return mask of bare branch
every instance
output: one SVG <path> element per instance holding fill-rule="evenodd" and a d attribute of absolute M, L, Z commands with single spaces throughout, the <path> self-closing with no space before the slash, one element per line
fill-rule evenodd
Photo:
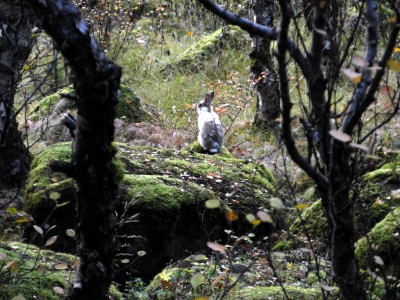
<path fill-rule="evenodd" d="M 277 40 L 280 32 L 278 29 L 265 26 L 255 23 L 245 18 L 241 17 L 226 10 L 212 1 L 210 0 L 196 0 L 199 2 L 207 9 L 213 13 L 217 15 L 229 23 L 237 26 L 246 31 L 251 35 L 257 35 L 273 40 Z M 302 52 L 297 45 L 292 39 L 288 38 L 286 43 L 287 45 L 287 49 L 301 69 L 304 74 L 310 74 L 310 73 L 307 67 L 307 58 Z"/>
<path fill-rule="evenodd" d="M 353 130 L 355 125 L 358 121 L 362 114 L 357 114 L 356 118 L 356 112 L 359 108 L 364 99 L 368 87 L 371 83 L 371 72 L 369 68 L 364 68 L 362 75 L 362 81 L 358 86 L 356 91 L 348 108 L 345 116 L 341 125 L 341 129 L 348 134 L 351 134 Z M 376 5 L 375 1 L 369 0 L 365 2 L 366 4 L 368 19 L 368 44 L 365 59 L 368 64 L 368 67 L 372 66 L 377 53 L 378 37 L 378 16 L 376 10 Z"/>
<path fill-rule="evenodd" d="M 353 103 L 349 106 L 346 117 L 343 121 L 342 126 L 342 130 L 347 133 L 352 133 L 358 121 L 362 115 L 372 103 L 376 100 L 374 95 L 379 88 L 381 79 L 385 73 L 387 67 L 387 63 L 391 57 L 394 49 L 396 45 L 397 40 L 400 29 L 400 17 L 397 18 L 398 21 L 392 29 L 387 43 L 386 48 L 381 60 L 378 64 L 380 68 L 376 73 L 362 102 L 357 105 L 357 106 Z M 362 101 L 357 99 L 357 94 L 352 98 L 359 101 Z"/>
<path fill-rule="evenodd" d="M 284 140 L 289 154 L 293 161 L 299 165 L 312 178 L 325 189 L 328 183 L 327 178 L 314 168 L 302 157 L 297 148 L 292 134 L 291 120 L 291 109 L 293 104 L 291 103 L 287 73 L 287 67 L 286 58 L 288 35 L 289 26 L 291 18 L 291 13 L 286 1 L 284 0 L 279 1 L 282 10 L 281 29 L 278 40 L 278 53 L 277 55 L 279 67 L 278 69 L 280 80 L 282 104 L 282 116 L 283 120 L 282 127 Z"/>

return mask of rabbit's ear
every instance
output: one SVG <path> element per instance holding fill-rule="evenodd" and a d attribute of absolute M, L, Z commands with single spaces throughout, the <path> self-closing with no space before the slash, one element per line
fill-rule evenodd
<path fill-rule="evenodd" d="M 214 98 L 214 91 L 210 92 L 212 93 L 207 93 L 205 96 L 204 102 L 208 105 L 210 105 L 210 104 Z"/>

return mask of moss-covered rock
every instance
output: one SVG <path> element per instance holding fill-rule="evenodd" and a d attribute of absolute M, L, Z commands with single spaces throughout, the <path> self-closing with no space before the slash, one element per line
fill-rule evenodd
<path fill-rule="evenodd" d="M 1 259 L 4 263 L 1 276 L 0 293 L 0 300 L 8 300 L 19 295 L 24 297 L 24 299 L 33 299 L 54 300 L 63 299 L 64 295 L 60 293 L 66 293 L 68 287 L 74 278 L 76 259 L 74 255 L 59 253 L 47 250 L 40 249 L 36 246 L 15 242 L 7 243 L 0 242 L 0 252 L 5 256 Z M 122 296 L 113 285 L 110 289 L 110 299 L 122 299 Z M 58 293 L 53 289 L 58 288 Z M 51 236 L 50 231 L 47 235 Z"/>
<path fill-rule="evenodd" d="M 73 100 L 68 100 L 63 97 L 63 94 L 71 94 L 75 91 L 72 86 L 67 86 L 58 91 L 57 92 L 47 96 L 40 100 L 29 112 L 29 116 L 31 120 L 38 120 L 41 118 L 46 117 L 52 114 L 61 100 L 64 99 L 62 105 L 60 105 L 60 109 L 59 113 L 73 108 Z"/>
<path fill-rule="evenodd" d="M 248 34 L 236 26 L 230 25 L 219 29 L 201 39 L 195 44 L 182 53 L 167 66 L 163 71 L 182 70 L 198 71 L 201 66 L 205 64 L 210 58 L 214 56 L 222 45 L 226 48 L 234 49 L 246 42 L 250 41 Z"/>
<path fill-rule="evenodd" d="M 62 95 L 74 93 L 72 86 L 68 86 L 55 93 L 45 97 L 36 104 L 29 112 L 29 121 L 25 126 L 23 132 L 26 133 L 26 138 L 32 146 L 30 150 L 35 154 L 46 148 L 46 145 L 71 140 L 71 135 L 69 131 L 63 123 L 64 118 L 63 115 L 70 110 L 74 116 L 75 108 L 74 101 Z M 120 99 L 116 107 L 116 115 L 119 119 L 120 123 L 131 122 L 148 122 L 152 121 L 152 117 L 142 109 L 141 102 L 138 96 L 125 84 L 121 84 L 120 89 L 121 92 Z"/>
<path fill-rule="evenodd" d="M 368 180 L 375 180 L 375 181 L 379 180 L 384 179 L 387 181 L 391 179 L 392 178 L 396 180 L 398 177 L 400 173 L 400 162 L 399 157 L 395 157 L 394 161 L 388 163 L 379 168 L 364 175 L 365 179 Z"/>
<path fill-rule="evenodd" d="M 355 252 L 359 262 L 359 264 L 363 269 L 372 268 L 373 265 L 379 266 L 379 262 L 377 264 L 376 256 L 380 257 L 383 260 L 386 272 L 398 274 L 400 267 L 400 225 L 399 221 L 400 217 L 400 207 L 391 212 L 380 222 L 377 223 L 367 236 L 360 239 L 357 243 Z"/>
<path fill-rule="evenodd" d="M 205 155 L 188 150 L 183 152 L 169 149 L 160 149 L 148 147 L 134 147 L 126 144 L 114 143 L 118 150 L 116 168 L 126 172 L 123 178 L 118 176 L 121 181 L 120 202 L 117 212 L 120 217 L 121 244 L 118 259 L 137 259 L 136 263 L 131 267 L 129 271 L 141 270 L 140 275 L 146 278 L 150 278 L 172 259 L 181 258 L 191 252 L 195 252 L 206 247 L 207 240 L 227 239 L 224 229 L 230 228 L 239 234 L 251 229 L 252 225 L 247 222 L 245 217 L 247 213 L 254 213 L 262 207 L 269 208 L 272 213 L 268 200 L 274 190 L 275 182 L 273 175 L 264 165 L 219 155 Z M 53 160 L 69 161 L 71 143 L 61 143 L 50 146 L 35 158 L 26 188 L 24 207 L 33 217 L 37 224 L 42 224 L 46 228 L 57 225 L 53 232 L 59 236 L 59 240 L 51 246 L 57 250 L 74 251 L 75 243 L 65 235 L 65 230 L 74 226 L 76 193 L 74 181 L 57 172 L 51 172 L 48 163 Z M 218 200 L 222 204 L 216 209 L 206 209 L 205 202 L 209 200 Z M 240 219 L 231 224 L 224 215 L 228 211 L 234 211 Z M 270 230 L 270 225 L 262 224 L 256 229 L 264 234 Z M 26 238 L 32 238 L 36 232 L 32 228 L 26 230 Z M 141 258 L 137 253 L 143 250 L 148 254 Z"/>
<path fill-rule="evenodd" d="M 321 200 L 318 200 L 315 202 L 302 213 L 301 218 L 297 218 L 293 224 L 289 228 L 290 232 L 296 235 L 301 233 L 306 234 L 313 238 L 318 238 L 320 239 L 327 235 L 328 229 L 328 225 L 327 220 L 324 214 L 324 210 L 323 209 Z"/>
<path fill-rule="evenodd" d="M 55 113 L 58 115 L 65 112 L 70 109 L 74 109 L 74 105 L 73 100 L 66 99 L 63 95 L 73 94 L 74 90 L 72 86 L 68 86 L 54 93 L 43 98 L 30 110 L 29 115 L 31 120 L 37 120 L 41 118 L 47 117 Z M 120 100 L 117 105 L 116 108 L 117 117 L 124 119 L 129 122 L 137 122 L 150 121 L 151 117 L 142 109 L 140 98 L 136 95 L 130 87 L 125 84 L 121 84 L 120 89 Z"/>
<path fill-rule="evenodd" d="M 121 94 L 120 99 L 116 107 L 116 111 L 117 117 L 125 120 L 129 122 L 143 122 L 152 120 L 151 116 L 142 109 L 141 102 L 140 98 L 138 97 L 130 87 L 125 84 L 121 84 L 120 89 Z"/>

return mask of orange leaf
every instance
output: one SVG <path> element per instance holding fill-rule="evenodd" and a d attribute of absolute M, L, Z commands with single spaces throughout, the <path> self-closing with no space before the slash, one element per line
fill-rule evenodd
<path fill-rule="evenodd" d="M 238 215 L 233 212 L 234 211 L 228 211 L 225 215 L 228 220 L 231 221 L 236 221 L 238 219 Z"/>

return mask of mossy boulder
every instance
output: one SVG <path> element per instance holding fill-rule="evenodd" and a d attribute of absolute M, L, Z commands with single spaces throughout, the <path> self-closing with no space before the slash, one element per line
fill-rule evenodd
<path fill-rule="evenodd" d="M 46 118 L 54 114 L 59 115 L 70 109 L 74 109 L 74 103 L 72 99 L 68 99 L 62 95 L 73 95 L 74 91 L 73 86 L 69 86 L 43 98 L 30 110 L 29 114 L 30 120 L 38 120 L 42 118 Z M 151 120 L 151 118 L 142 108 L 140 99 L 129 86 L 125 84 L 121 84 L 120 89 L 120 100 L 116 107 L 117 117 L 124 119 L 129 122 L 142 122 Z"/>
<path fill-rule="evenodd" d="M 24 297 L 24 299 L 38 299 L 53 300 L 64 299 L 63 293 L 67 293 L 68 287 L 74 278 L 75 268 L 77 261 L 74 255 L 62 253 L 41 249 L 33 245 L 15 242 L 8 243 L 0 242 L 0 253 L 3 255 L 1 259 L 4 264 L 2 270 L 0 289 L 0 300 L 8 300 L 19 295 Z M 122 295 L 112 286 L 110 289 L 110 299 L 122 299 Z M 47 237 L 51 236 L 51 232 L 45 233 Z"/>
<path fill-rule="evenodd" d="M 151 117 L 148 113 L 144 111 L 141 105 L 141 100 L 134 92 L 130 87 L 125 84 L 120 84 L 120 93 L 121 91 L 120 99 L 116 107 L 116 111 L 117 117 L 123 119 L 128 122 L 135 122 L 135 123 L 152 121 Z"/>
<path fill-rule="evenodd" d="M 187 254 L 204 249 L 208 240 L 218 240 L 228 238 L 223 229 L 232 229 L 238 234 L 250 230 L 253 226 L 246 221 L 245 215 L 249 213 L 255 214 L 261 206 L 273 213 L 268 201 L 274 191 L 275 181 L 271 172 L 263 164 L 217 155 L 212 156 L 188 151 L 180 152 L 175 150 L 133 146 L 120 143 L 114 143 L 118 150 L 118 160 L 126 172 L 120 187 L 119 205 L 116 209 L 120 219 L 119 233 L 121 237 L 118 258 L 120 262 L 125 259 L 136 260 L 128 271 L 149 279 L 161 270 L 169 261 L 187 256 Z M 69 161 L 71 144 L 66 142 L 52 145 L 35 157 L 26 187 L 24 207 L 44 229 L 57 225 L 52 232 L 60 237 L 52 246 L 55 250 L 74 251 L 75 243 L 65 235 L 65 230 L 74 227 L 76 192 L 76 187 L 72 179 L 67 178 L 62 174 L 50 170 L 48 163 L 53 160 Z M 205 203 L 209 200 L 218 200 L 221 207 L 214 209 L 207 209 Z M 264 235 L 271 230 L 271 225 L 263 224 L 255 230 Z M 232 211 L 238 216 L 238 220 L 231 223 L 224 215 Z M 31 239 L 36 232 L 31 228 L 27 228 L 25 237 Z M 141 258 L 138 251 L 144 251 L 148 254 Z M 123 263 L 118 263 L 119 267 L 124 267 Z"/>
<path fill-rule="evenodd" d="M 310 207 L 306 208 L 302 214 L 301 213 L 301 218 L 297 218 L 290 227 L 289 230 L 292 234 L 298 235 L 302 233 L 308 235 L 313 238 L 320 239 L 326 237 L 328 230 L 328 225 L 327 220 L 324 214 L 324 209 L 323 209 L 321 200 L 316 200 Z"/>
<path fill-rule="evenodd" d="M 43 149 L 49 144 L 71 140 L 71 135 L 69 131 L 63 123 L 63 114 L 70 110 L 74 116 L 75 107 L 74 100 L 64 95 L 73 95 L 74 91 L 71 85 L 45 97 L 29 110 L 29 122 L 25 125 L 27 128 L 27 138 L 29 143 L 33 145 L 33 152 L 38 152 Z M 116 107 L 116 114 L 118 118 L 127 122 L 148 122 L 152 121 L 151 116 L 142 109 L 140 98 L 133 92 L 131 88 L 124 84 L 120 85 L 120 100 Z M 42 140 L 42 144 L 37 142 Z"/>
<path fill-rule="evenodd" d="M 250 44 L 250 39 L 247 33 L 236 26 L 229 25 L 215 31 L 201 39 L 195 44 L 182 53 L 163 69 L 163 71 L 182 70 L 188 70 L 194 72 L 198 71 L 201 67 L 205 65 L 210 59 L 216 55 L 218 51 L 222 46 L 226 49 L 236 49 L 243 46 L 243 44 Z"/>
<path fill-rule="evenodd" d="M 380 222 L 376 224 L 366 237 L 361 238 L 357 243 L 355 252 L 359 262 L 359 265 L 364 269 L 370 268 L 374 265 L 379 268 L 379 258 L 377 261 L 376 257 L 380 257 L 383 261 L 386 272 L 397 275 L 400 270 L 400 225 L 399 221 L 400 217 L 400 207 L 391 212 Z"/>

